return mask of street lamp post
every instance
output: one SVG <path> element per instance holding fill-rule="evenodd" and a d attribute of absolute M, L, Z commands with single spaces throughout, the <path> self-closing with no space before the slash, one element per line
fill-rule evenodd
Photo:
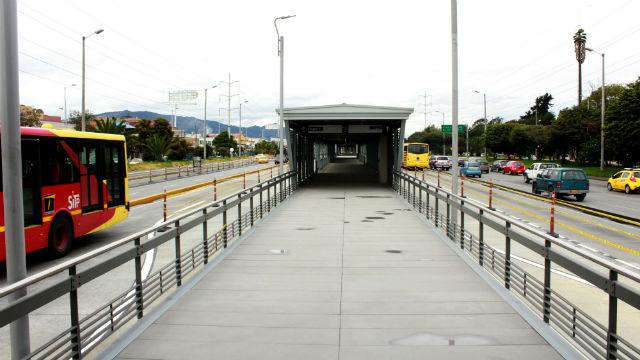
<path fill-rule="evenodd" d="M 206 162 L 207 156 L 207 93 L 209 88 L 205 88 L 204 93 L 205 91 L 204 100 L 204 117 L 203 138 L 204 143 L 203 148 L 203 157 Z M 215 85 L 210 88 L 213 89 L 217 87 L 217 85 Z"/>
<path fill-rule="evenodd" d="M 242 139 L 242 105 L 248 102 L 248 100 L 246 100 L 241 102 L 240 101 L 239 108 L 239 144 L 238 142 L 239 155 L 242 156 L 242 143 L 241 145 Z"/>
<path fill-rule="evenodd" d="M 279 171 L 281 175 L 283 172 L 284 155 L 283 152 L 283 128 L 284 124 L 283 119 L 283 80 L 284 58 L 284 37 L 280 36 L 277 25 L 277 21 L 294 17 L 297 15 L 290 15 L 278 17 L 274 19 L 274 24 L 278 38 L 278 53 L 280 60 L 280 88 L 279 111 L 279 123 L 278 130 L 280 143 L 279 146 Z"/>
<path fill-rule="evenodd" d="M 591 48 L 586 48 L 585 50 L 601 55 L 602 63 L 602 75 L 601 98 L 601 127 L 600 160 L 600 170 L 604 170 L 604 129 L 605 107 L 605 53 L 600 53 L 596 51 Z"/>
<path fill-rule="evenodd" d="M 87 36 L 82 36 L 82 103 L 81 126 L 81 131 L 86 131 L 86 125 L 85 112 L 86 114 L 85 103 L 86 96 L 85 93 L 85 43 L 86 39 L 94 35 L 100 34 L 105 30 L 99 29 L 92 33 Z"/>
<path fill-rule="evenodd" d="M 484 111 L 484 136 L 485 134 L 484 143 L 484 156 L 486 157 L 487 155 L 486 138 L 487 124 L 488 122 L 486 110 L 486 93 L 483 92 L 482 95 L 483 95 Z M 477 90 L 474 90 L 474 92 L 479 94 L 481 93 Z"/>
<path fill-rule="evenodd" d="M 65 124 L 68 120 L 67 109 L 67 103 L 66 92 L 67 88 L 76 86 L 76 84 L 71 84 L 69 85 L 64 87 L 64 122 Z"/>
<path fill-rule="evenodd" d="M 445 136 L 443 131 L 441 131 L 442 133 L 442 144 L 443 146 L 442 155 L 446 155 L 445 144 Z M 435 110 L 430 112 L 431 113 L 440 113 L 442 116 L 442 125 L 444 125 L 445 117 L 445 116 L 444 112 L 438 110 Z"/>

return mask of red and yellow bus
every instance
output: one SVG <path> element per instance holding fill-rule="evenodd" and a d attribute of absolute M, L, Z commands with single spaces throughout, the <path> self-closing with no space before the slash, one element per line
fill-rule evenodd
<path fill-rule="evenodd" d="M 128 214 L 128 188 L 125 138 L 121 135 L 106 134 L 47 128 L 34 128 L 22 127 L 21 131 L 22 153 L 22 172 L 25 238 L 25 247 L 27 253 L 46 248 L 55 256 L 62 256 L 67 253 L 74 238 L 95 232 L 111 226 L 125 219 Z M 3 197 L 0 195 L 0 262 L 6 259 L 4 208 Z M 0 192 L 4 190 L 0 181 Z"/>

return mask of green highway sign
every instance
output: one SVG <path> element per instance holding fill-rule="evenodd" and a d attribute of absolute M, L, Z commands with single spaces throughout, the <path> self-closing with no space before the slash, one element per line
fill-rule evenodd
<path fill-rule="evenodd" d="M 448 125 L 441 125 L 441 131 L 446 134 L 452 134 L 452 125 L 450 124 L 446 124 Z M 458 125 L 458 133 L 460 134 L 465 133 L 466 129 L 466 125 L 462 124 L 460 125 Z"/>

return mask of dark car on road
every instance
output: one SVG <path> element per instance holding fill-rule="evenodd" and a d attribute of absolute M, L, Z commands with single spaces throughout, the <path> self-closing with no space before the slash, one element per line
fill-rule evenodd
<path fill-rule="evenodd" d="M 510 161 L 507 160 L 497 160 L 492 163 L 490 170 L 492 172 L 503 172 L 503 169 L 505 165 Z"/>
<path fill-rule="evenodd" d="M 488 161 L 482 158 L 469 158 L 471 159 L 468 161 L 474 162 L 478 162 L 480 166 L 482 173 L 489 173 L 490 169 L 490 165 L 489 165 Z"/>
<path fill-rule="evenodd" d="M 274 163 L 277 164 L 281 163 L 280 162 L 280 154 L 276 154 L 275 157 Z M 287 155 L 285 153 L 284 158 L 284 162 L 282 163 L 288 163 L 289 160 Z"/>
<path fill-rule="evenodd" d="M 576 200 L 580 201 L 584 200 L 589 190 L 589 181 L 585 173 L 582 169 L 572 168 L 546 168 L 532 181 L 532 193 L 539 194 L 546 191 L 550 196 L 554 192 L 560 197 L 567 195 L 571 195 L 575 196 Z"/>

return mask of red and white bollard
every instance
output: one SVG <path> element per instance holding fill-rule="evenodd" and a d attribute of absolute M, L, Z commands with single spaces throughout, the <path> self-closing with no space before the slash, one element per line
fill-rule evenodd
<path fill-rule="evenodd" d="M 168 211 L 167 202 L 167 195 L 166 188 L 164 188 L 163 191 L 163 221 L 166 222 L 167 220 Z"/>
<path fill-rule="evenodd" d="M 551 193 L 552 200 L 550 212 L 550 215 L 549 232 L 552 236 L 556 236 L 555 229 L 555 211 L 556 197 L 556 193 L 555 191 Z"/>
<path fill-rule="evenodd" d="M 462 176 L 460 176 L 461 193 L 461 197 L 465 198 L 464 191 L 464 177 Z"/>

